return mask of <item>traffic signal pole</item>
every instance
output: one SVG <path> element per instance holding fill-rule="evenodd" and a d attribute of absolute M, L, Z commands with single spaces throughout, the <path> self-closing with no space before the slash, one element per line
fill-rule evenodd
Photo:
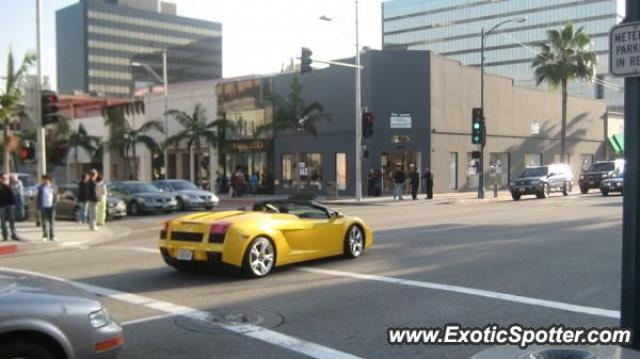
<path fill-rule="evenodd" d="M 626 77 L 625 84 L 624 147 L 624 154 L 626 161 L 624 177 L 623 222 L 622 267 L 621 320 L 621 326 L 630 329 L 634 333 L 630 347 L 636 350 L 640 350 L 640 228 L 638 221 L 640 214 L 640 140 L 640 100 L 640 77 Z M 626 17 L 624 22 L 633 22 L 640 21 L 640 3 L 636 0 L 626 0 Z"/>
<path fill-rule="evenodd" d="M 355 60 L 356 64 L 355 91 L 355 131 L 356 135 L 355 152 L 356 161 L 355 176 L 355 200 L 358 202 L 362 200 L 362 117 L 361 94 L 361 75 L 360 60 L 359 37 L 359 25 L 358 0 L 355 0 L 355 24 L 356 38 L 355 43 L 356 51 Z"/>
<path fill-rule="evenodd" d="M 479 145 L 480 147 L 480 155 L 478 173 L 479 177 L 478 190 L 478 198 L 484 198 L 484 149 L 486 141 L 486 123 L 484 115 L 484 64 L 485 58 L 484 53 L 485 35 L 484 26 L 481 31 L 481 86 L 480 96 L 481 98 L 480 102 L 482 121 L 482 128 L 484 128 L 485 133 Z"/>
<path fill-rule="evenodd" d="M 36 155 L 37 163 L 37 177 L 38 179 L 43 175 L 47 173 L 46 164 L 46 148 L 45 129 L 42 123 L 42 95 L 41 50 L 41 0 L 36 0 L 36 57 L 37 55 L 36 63 L 37 71 L 35 85 L 36 98 L 35 111 L 35 119 L 37 131 L 37 151 Z"/>

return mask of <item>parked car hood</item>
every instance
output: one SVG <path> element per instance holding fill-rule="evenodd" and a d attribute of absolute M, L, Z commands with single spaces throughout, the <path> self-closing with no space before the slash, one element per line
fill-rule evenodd
<path fill-rule="evenodd" d="M 526 181 L 537 180 L 541 180 L 546 179 L 546 176 L 536 176 L 534 177 L 518 177 L 513 179 L 513 181 Z"/>
<path fill-rule="evenodd" d="M 212 192 L 201 190 L 179 190 L 174 192 L 185 195 L 202 196 L 211 196 L 215 197 L 215 196 Z"/>
<path fill-rule="evenodd" d="M 93 294 L 67 283 L 61 281 L 20 273 L 5 271 L 0 271 L 0 302 L 11 303 L 41 302 L 51 302 L 49 303 L 64 301 L 64 303 L 68 303 L 72 302 L 81 303 L 89 307 L 89 310 L 98 310 L 103 306 Z"/>

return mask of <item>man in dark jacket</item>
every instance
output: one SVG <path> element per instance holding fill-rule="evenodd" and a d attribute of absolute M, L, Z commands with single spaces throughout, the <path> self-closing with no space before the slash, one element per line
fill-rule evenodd
<path fill-rule="evenodd" d="M 431 167 L 427 167 L 422 177 L 424 179 L 426 179 L 426 192 L 427 196 L 426 199 L 432 199 L 433 197 L 433 174 L 430 168 Z"/>
<path fill-rule="evenodd" d="M 89 180 L 89 174 L 84 174 L 81 180 L 78 185 L 78 212 L 76 218 L 78 223 L 87 223 L 87 190 L 86 192 L 87 183 Z"/>
<path fill-rule="evenodd" d="M 395 200 L 397 196 L 400 200 L 405 200 L 402 196 L 403 189 L 404 183 L 406 180 L 406 176 L 404 172 L 404 168 L 402 167 L 395 171 L 393 175 L 394 183 L 395 184 L 394 191 L 394 195 L 393 199 Z"/>
<path fill-rule="evenodd" d="M 415 200 L 417 199 L 417 195 L 420 182 L 420 176 L 418 172 L 416 167 L 414 167 L 409 176 L 410 180 L 412 199 Z"/>
<path fill-rule="evenodd" d="M 89 228 L 93 231 L 97 230 L 97 212 L 98 198 L 96 188 L 97 184 L 96 179 L 98 175 L 98 171 L 92 168 L 90 175 L 89 181 L 86 182 L 86 199 L 87 203 L 88 215 Z"/>
<path fill-rule="evenodd" d="M 14 208 L 16 204 L 16 201 L 14 193 L 9 185 L 9 176 L 5 173 L 0 174 L 0 224 L 2 232 L 3 241 L 7 241 L 8 237 L 7 220 L 9 223 L 11 234 L 11 239 L 18 241 L 20 240 L 16 233 Z"/>

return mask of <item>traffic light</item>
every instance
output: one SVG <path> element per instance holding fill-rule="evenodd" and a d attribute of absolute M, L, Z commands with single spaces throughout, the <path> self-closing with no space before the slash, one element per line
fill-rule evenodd
<path fill-rule="evenodd" d="M 366 138 L 370 137 L 373 135 L 374 131 L 374 118 L 373 113 L 369 112 L 364 112 L 362 115 L 362 136 Z"/>
<path fill-rule="evenodd" d="M 34 144 L 30 141 L 25 141 L 22 145 L 19 152 L 19 156 L 22 161 L 31 161 L 35 160 L 35 155 L 36 153 Z"/>
<path fill-rule="evenodd" d="M 305 47 L 302 47 L 301 52 L 301 64 L 300 69 L 301 75 L 312 71 L 311 65 L 313 61 L 311 58 L 312 52 L 311 50 Z"/>
<path fill-rule="evenodd" d="M 480 108 L 473 108 L 472 113 L 472 127 L 471 136 L 472 144 L 484 144 L 485 138 L 485 127 L 482 109 Z"/>
<path fill-rule="evenodd" d="M 50 124 L 54 124 L 58 122 L 58 111 L 59 109 L 57 105 L 58 101 L 58 97 L 56 93 L 52 91 L 46 90 L 42 91 L 41 104 L 41 123 L 43 127 Z"/>

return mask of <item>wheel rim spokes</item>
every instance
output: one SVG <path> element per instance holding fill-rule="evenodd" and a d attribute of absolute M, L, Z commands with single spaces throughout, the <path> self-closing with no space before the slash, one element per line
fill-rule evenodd
<path fill-rule="evenodd" d="M 249 260 L 251 267 L 255 274 L 260 275 L 264 275 L 268 273 L 271 269 L 273 265 L 274 261 L 274 251 L 271 242 L 266 239 L 260 238 L 253 246 L 250 251 L 250 256 Z"/>
<path fill-rule="evenodd" d="M 362 250 L 363 243 L 361 231 L 356 227 L 355 227 L 350 231 L 349 242 L 351 252 L 354 256 L 358 256 Z"/>

